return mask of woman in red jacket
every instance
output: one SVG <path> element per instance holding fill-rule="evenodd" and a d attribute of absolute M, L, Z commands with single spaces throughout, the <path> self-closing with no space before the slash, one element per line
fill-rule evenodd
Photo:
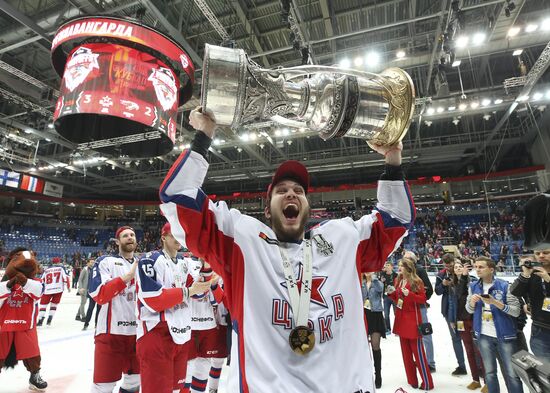
<path fill-rule="evenodd" d="M 395 320 L 393 333 L 399 336 L 400 340 L 403 360 L 407 376 L 408 383 L 414 388 L 418 388 L 418 380 L 416 370 L 417 368 L 423 382 L 419 387 L 424 390 L 430 390 L 434 387 L 432 378 L 423 346 L 422 337 L 419 331 L 418 327 L 422 320 L 419 305 L 426 303 L 426 298 L 425 289 L 422 281 L 417 275 L 414 261 L 408 258 L 404 258 L 399 261 L 398 270 L 398 275 L 395 281 L 395 288 L 388 287 L 388 295 L 394 302 L 396 306 L 395 315 Z"/>

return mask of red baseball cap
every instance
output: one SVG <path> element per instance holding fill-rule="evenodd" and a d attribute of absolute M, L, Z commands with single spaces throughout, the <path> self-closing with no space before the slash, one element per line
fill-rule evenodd
<path fill-rule="evenodd" d="M 295 181 L 303 187 L 306 194 L 308 193 L 310 182 L 309 174 L 306 167 L 298 161 L 294 160 L 289 160 L 282 163 L 277 169 L 273 176 L 272 181 L 269 185 L 267 191 L 267 196 L 268 200 L 271 196 L 271 193 L 274 186 L 283 180 L 287 180 L 287 179 Z"/>
<path fill-rule="evenodd" d="M 123 231 L 128 229 L 134 232 L 135 233 L 134 229 L 132 227 L 128 226 L 122 226 L 118 228 L 115 233 L 115 238 L 118 239 L 120 235 Z"/>
<path fill-rule="evenodd" d="M 171 233 L 171 227 L 170 223 L 165 223 L 161 229 L 161 236 Z"/>

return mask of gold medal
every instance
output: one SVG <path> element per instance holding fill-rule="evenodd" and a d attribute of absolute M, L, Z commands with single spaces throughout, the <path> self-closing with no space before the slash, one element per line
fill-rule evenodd
<path fill-rule="evenodd" d="M 543 301 L 542 310 L 548 312 L 550 312 L 550 297 L 546 297 Z"/>
<path fill-rule="evenodd" d="M 304 326 L 298 326 L 290 332 L 289 339 L 289 344 L 292 350 L 297 354 L 301 355 L 305 355 L 313 349 L 315 345 L 315 335 L 313 330 L 308 327 Z"/>
<path fill-rule="evenodd" d="M 457 331 L 465 331 L 465 329 L 464 322 L 462 321 L 457 321 Z"/>

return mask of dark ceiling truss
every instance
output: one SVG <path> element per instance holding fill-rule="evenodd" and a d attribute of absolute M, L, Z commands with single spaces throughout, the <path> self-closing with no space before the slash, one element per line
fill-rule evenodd
<path fill-rule="evenodd" d="M 434 170 L 434 163 L 444 176 L 464 174 L 466 164 L 483 161 L 484 168 L 495 160 L 495 168 L 505 167 L 510 160 L 503 152 L 516 153 L 518 145 L 526 149 L 536 135 L 536 130 L 548 116 L 539 106 L 512 105 L 508 103 L 521 93 L 521 88 L 505 92 L 502 84 L 505 79 L 518 76 L 517 64 L 510 54 L 513 49 L 522 48 L 524 62 L 538 70 L 535 89 L 550 82 L 546 73 L 544 48 L 550 37 L 544 34 L 521 35 L 510 40 L 506 33 L 511 26 L 538 20 L 548 10 L 544 0 L 516 0 L 516 8 L 508 18 L 504 11 L 505 0 L 461 0 L 460 5 L 466 17 L 465 34 L 484 26 L 490 16 L 494 22 L 488 32 L 491 42 L 456 53 L 462 58 L 461 75 L 467 97 L 507 97 L 512 99 L 490 110 L 478 109 L 461 113 L 442 113 L 431 118 L 418 116 L 428 100 L 420 100 L 414 122 L 404 142 L 408 173 L 419 176 Z M 170 35 L 188 50 L 199 70 L 205 43 L 221 44 L 223 39 L 194 0 L 139 0 L 135 1 L 57 0 L 0 0 L 0 60 L 22 72 L 23 76 L 14 74 L 0 68 L 0 125 L 20 129 L 19 135 L 39 144 L 37 152 L 38 165 L 69 163 L 75 160 L 75 145 L 63 139 L 46 125 L 51 122 L 54 98 L 43 91 L 55 92 L 59 85 L 59 79 L 50 65 L 48 46 L 59 23 L 76 15 L 103 14 L 134 16 L 139 8 L 146 8 L 143 21 Z M 292 0 L 292 13 L 316 64 L 335 64 L 344 57 L 354 57 L 368 50 L 376 50 L 384 60 L 385 66 L 401 66 L 410 73 L 421 97 L 435 99 L 437 90 L 433 80 L 441 51 L 438 37 L 445 31 L 451 15 L 451 0 L 436 2 L 429 0 L 342 0 Z M 264 189 L 274 168 L 284 159 L 298 159 L 305 162 L 311 170 L 314 183 L 320 185 L 371 181 L 377 178 L 383 164 L 363 140 L 347 139 L 326 142 L 309 133 L 292 133 L 285 137 L 273 137 L 274 123 L 250 129 L 258 135 L 267 132 L 271 138 L 260 137 L 256 142 L 243 142 L 228 129 L 223 129 L 217 136 L 226 142 L 212 145 L 210 157 L 211 163 L 206 188 L 214 193 Z M 156 190 L 165 173 L 181 151 L 181 146 L 189 143 L 193 134 L 185 118 L 198 101 L 197 96 L 178 113 L 178 141 L 173 152 L 162 157 L 140 160 L 112 156 L 102 165 L 91 164 L 71 171 L 60 167 L 53 170 L 36 171 L 37 175 L 66 185 L 70 196 L 116 198 L 125 195 L 131 198 L 156 198 Z M 281 2 L 277 0 L 202 0 L 236 46 L 245 50 L 264 67 L 300 65 L 301 53 L 293 49 L 288 26 L 281 22 Z M 447 75 L 452 101 L 461 95 L 457 69 L 451 69 Z M 403 60 L 395 61 L 395 52 L 401 49 L 407 54 Z M 97 151 L 78 152 L 83 157 L 99 156 Z M 22 154 L 30 155 L 30 149 L 18 145 Z M 24 171 L 27 166 L 15 163 L 14 167 Z M 33 134 L 25 134 L 24 129 L 33 128 Z M 31 78 L 41 82 L 44 86 L 33 84 Z"/>

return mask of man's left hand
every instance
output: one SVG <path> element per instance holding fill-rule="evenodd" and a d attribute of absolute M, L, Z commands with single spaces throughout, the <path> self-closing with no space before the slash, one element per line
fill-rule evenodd
<path fill-rule="evenodd" d="M 546 270 L 545 268 L 540 266 L 537 266 L 533 268 L 533 274 L 534 274 L 540 277 L 546 282 L 550 282 L 550 275 Z"/>

